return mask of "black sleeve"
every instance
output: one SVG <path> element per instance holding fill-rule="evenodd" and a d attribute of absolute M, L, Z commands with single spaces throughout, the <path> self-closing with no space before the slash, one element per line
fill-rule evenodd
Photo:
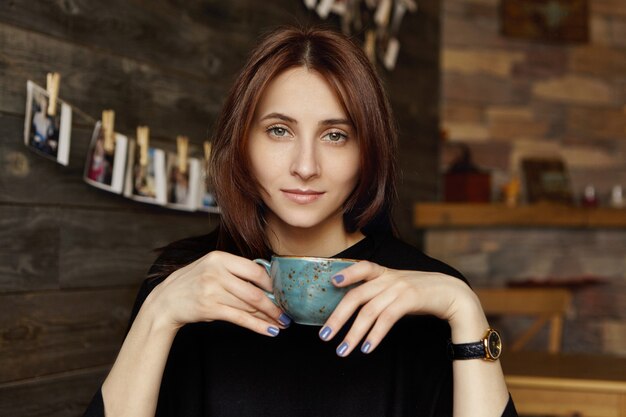
<path fill-rule="evenodd" d="M 511 396 L 509 394 L 509 399 L 505 408 L 503 412 L 502 417 L 518 417 L 518 414 Z"/>
<path fill-rule="evenodd" d="M 104 411 L 104 407 L 101 389 L 98 389 L 88 406 L 82 417 L 105 417 Z"/>

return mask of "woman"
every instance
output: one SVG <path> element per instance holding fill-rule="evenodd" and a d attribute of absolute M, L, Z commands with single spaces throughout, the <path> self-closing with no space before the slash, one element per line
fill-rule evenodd
<path fill-rule="evenodd" d="M 221 224 L 214 233 L 169 244 L 155 263 L 139 294 L 133 313 L 133 322 L 114 365 L 86 415 L 173 416 L 516 416 L 498 361 L 450 360 L 447 352 L 449 338 L 455 344 L 479 341 L 489 327 L 479 302 L 458 272 L 394 238 L 388 216 L 394 189 L 396 135 L 390 109 L 379 79 L 361 49 L 341 35 L 327 30 L 280 29 L 264 39 L 251 55 L 228 96 L 216 127 L 210 169 L 222 214 Z M 362 283 L 348 293 L 322 328 L 289 324 L 291 319 L 263 294 L 273 286 L 263 267 L 250 260 L 274 253 L 362 259 L 333 278 L 336 286 Z"/>

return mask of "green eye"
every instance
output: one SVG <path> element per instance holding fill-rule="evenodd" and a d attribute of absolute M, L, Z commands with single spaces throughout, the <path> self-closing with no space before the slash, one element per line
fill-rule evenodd
<path fill-rule="evenodd" d="M 271 127 L 271 128 L 267 130 L 275 136 L 281 137 L 286 136 L 287 132 L 287 130 L 281 127 Z"/>
<path fill-rule="evenodd" d="M 344 134 L 340 132 L 330 132 L 324 137 L 328 138 L 328 141 L 333 142 L 339 142 L 344 141 L 347 139 L 347 135 Z"/>

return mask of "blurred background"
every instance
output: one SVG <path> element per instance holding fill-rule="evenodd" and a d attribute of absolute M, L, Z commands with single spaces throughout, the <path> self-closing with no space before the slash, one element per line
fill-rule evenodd
<path fill-rule="evenodd" d="M 151 143 L 175 150 L 177 134 L 189 136 L 191 149 L 200 150 L 234 77 L 260 35 L 281 24 L 322 24 L 341 29 L 342 17 L 332 12 L 325 18 L 298 0 L 163 1 L 117 0 L 8 0 L 0 2 L 0 416 L 78 416 L 105 376 L 122 342 L 135 293 L 155 255 L 153 250 L 175 239 L 209 232 L 217 225 L 218 214 L 183 213 L 136 202 L 89 186 L 81 179 L 94 121 L 104 109 L 115 109 L 115 130 L 132 136 L 137 125 L 149 125 Z M 414 12 L 407 12 L 396 35 L 400 48 L 393 70 L 377 62 L 399 124 L 401 181 L 396 219 L 403 238 L 462 271 L 476 288 L 562 289 L 572 298 L 563 311 L 558 350 L 565 353 L 626 357 L 626 216 L 617 196 L 626 184 L 626 2 L 622 0 L 557 1 L 539 0 L 422 0 Z M 56 165 L 27 150 L 23 142 L 27 79 L 44 86 L 47 72 L 61 73 L 60 97 L 75 108 L 69 166 Z M 522 168 L 521 160 L 547 158 L 558 160 L 562 169 L 557 172 L 567 200 L 555 203 L 553 196 L 530 198 L 530 178 L 538 169 Z M 527 318 L 508 319 L 498 312 L 503 332 L 512 334 L 531 321 Z M 550 335 L 544 326 L 524 348 L 544 350 Z M 620 407 L 626 416 L 626 393 Z M 363 39 L 367 27 L 354 34 Z"/>

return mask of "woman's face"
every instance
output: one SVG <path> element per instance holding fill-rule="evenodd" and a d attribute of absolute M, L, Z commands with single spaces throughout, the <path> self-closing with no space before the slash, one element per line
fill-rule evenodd
<path fill-rule="evenodd" d="M 336 95 L 324 78 L 318 73 L 302 67 L 297 67 L 283 72 L 268 85 L 258 104 L 250 132 L 248 149 L 253 173 L 261 187 L 262 198 L 268 209 L 267 220 L 273 228 L 307 228 L 337 225 L 343 227 L 342 207 L 357 183 L 359 174 L 359 147 L 353 128 Z"/>

